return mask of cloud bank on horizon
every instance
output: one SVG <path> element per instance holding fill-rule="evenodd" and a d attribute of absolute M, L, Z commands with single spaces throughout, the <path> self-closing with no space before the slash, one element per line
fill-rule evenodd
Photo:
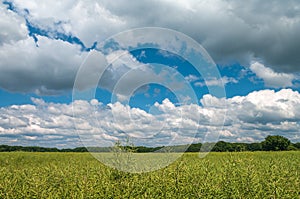
<path fill-rule="evenodd" d="M 218 132 L 221 140 L 243 142 L 253 142 L 264 139 L 269 134 L 280 134 L 288 137 L 293 141 L 299 141 L 300 103 L 300 93 L 287 88 L 276 92 L 269 90 L 256 91 L 246 96 L 238 96 L 228 99 L 215 97 L 208 94 L 201 99 L 202 106 L 193 104 L 182 106 L 176 106 L 167 99 L 154 105 L 160 112 L 160 114 L 152 114 L 140 109 L 122 105 L 118 102 L 111 104 L 105 105 L 95 99 L 89 101 L 75 101 L 71 104 L 47 103 L 40 99 L 32 98 L 34 104 L 16 105 L 0 108 L 0 132 L 1 142 L 7 144 L 17 144 L 28 145 L 37 144 L 41 146 L 74 147 L 78 146 L 82 140 L 70 132 L 74 131 L 75 125 L 84 142 L 94 146 L 109 146 L 118 139 L 130 136 L 133 142 L 138 139 L 137 144 L 149 146 L 163 146 L 171 140 L 176 140 L 171 144 L 188 144 L 192 141 L 199 142 L 203 141 L 205 132 Z M 222 115 L 226 112 L 227 116 L 224 123 Z M 118 112 L 117 120 L 112 112 Z M 225 102 L 227 106 L 218 106 Z M 76 116 L 73 116 L 72 106 Z M 199 130 L 194 136 L 195 129 Z M 200 115 L 200 121 L 197 120 Z"/>
<path fill-rule="evenodd" d="M 73 0 L 59 1 L 40 1 L 4 0 L 0 5 L 0 91 L 3 91 L 3 100 L 7 93 L 24 93 L 34 97 L 59 96 L 72 91 L 77 71 L 89 53 L 100 48 L 99 43 L 113 35 L 129 29 L 143 27 L 162 27 L 177 30 L 191 37 L 203 46 L 224 73 L 221 79 L 212 78 L 204 83 L 197 75 L 186 72 L 185 78 L 194 88 L 201 89 L 206 86 L 224 84 L 227 91 L 232 93 L 229 98 L 218 98 L 204 93 L 199 98 L 201 105 L 191 105 L 197 112 L 189 113 L 185 107 L 178 106 L 169 98 L 155 104 L 162 113 L 157 115 L 149 113 L 139 108 L 127 107 L 117 103 L 110 104 L 110 109 L 106 108 L 106 104 L 95 102 L 99 110 L 96 118 L 102 118 L 98 122 L 89 115 L 84 119 L 84 113 L 78 112 L 78 117 L 72 118 L 71 104 L 66 102 L 61 103 L 47 102 L 33 98 L 33 104 L 11 105 L 0 108 L 0 135 L 2 143 L 18 143 L 26 145 L 32 144 L 58 146 L 74 146 L 81 145 L 74 131 L 74 122 L 82 125 L 81 132 L 87 131 L 100 134 L 100 138 L 115 140 L 122 130 L 135 137 L 141 136 L 141 129 L 147 129 L 146 134 L 155 131 L 158 126 L 163 126 L 162 134 L 156 139 L 156 143 L 144 143 L 148 144 L 164 144 L 166 140 L 176 137 L 183 142 L 192 140 L 191 129 L 197 128 L 201 131 L 218 131 L 222 139 L 229 141 L 259 141 L 269 134 L 281 134 L 295 141 L 300 141 L 299 126 L 299 118 L 300 99 L 299 95 L 300 53 L 300 3 L 296 0 L 252 1 L 243 2 L 231 0 L 201 1 L 194 0 L 186 1 L 176 1 L 162 0 L 150 1 L 144 0 L 133 3 L 118 0 L 114 1 Z M 102 88 L 112 92 L 114 82 L 134 66 L 145 65 L 141 60 L 148 52 L 141 53 L 137 56 L 124 51 L 125 55 L 116 65 L 106 72 L 101 83 Z M 127 125 L 126 121 L 115 124 L 111 115 L 111 110 L 128 111 L 137 118 L 135 127 Z M 136 71 L 123 86 L 123 92 L 140 79 L 145 78 L 139 74 L 149 77 L 156 75 L 153 69 L 148 67 Z M 228 112 L 224 128 L 214 123 L 220 113 Z M 83 106 L 82 110 L 91 111 L 95 106 L 91 102 L 75 101 Z M 113 59 L 112 55 L 105 55 L 105 49 L 100 49 L 107 61 Z M 162 93 L 160 89 L 154 87 L 152 95 L 158 95 Z M 192 114 L 199 114 L 202 121 L 196 122 Z M 218 107 L 220 102 L 228 104 L 227 109 Z M 182 121 L 178 111 L 184 114 L 186 121 Z M 201 136 L 196 136 L 195 141 L 201 141 Z"/>

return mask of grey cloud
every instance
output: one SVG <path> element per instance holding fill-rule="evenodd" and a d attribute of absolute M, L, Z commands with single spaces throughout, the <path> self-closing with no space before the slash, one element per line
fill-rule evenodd
<path fill-rule="evenodd" d="M 0 68 L 1 71 L 0 76 L 0 87 L 3 89 L 16 92 L 34 92 L 41 95 L 48 95 L 55 94 L 64 90 L 68 90 L 73 87 L 73 83 L 78 69 L 86 54 L 80 54 L 79 46 L 70 45 L 62 41 L 53 41 L 47 38 L 41 37 L 39 41 L 41 47 L 37 48 L 31 38 L 0 48 L 0 55 L 1 59 Z"/>
<path fill-rule="evenodd" d="M 268 65 L 277 71 L 288 72 L 300 71 L 298 53 L 300 50 L 300 45 L 298 35 L 300 28 L 300 16 L 299 1 L 295 0 L 283 1 L 278 0 L 272 1 L 261 1 L 253 0 L 245 2 L 235 1 L 220 1 L 198 1 L 176 2 L 169 3 L 164 1 L 140 1 L 136 4 L 124 5 L 124 1 L 102 1 L 103 5 L 114 14 L 119 16 L 128 22 L 132 27 L 149 26 L 158 26 L 176 29 L 190 36 L 195 39 L 203 45 L 217 62 L 226 64 L 230 62 L 238 61 L 243 64 L 248 65 L 252 59 L 258 59 L 262 60 Z"/>
<path fill-rule="evenodd" d="M 31 2 L 16 0 L 14 4 L 19 11 L 26 9 L 31 13 L 26 17 L 39 27 L 47 30 L 56 28 L 58 32 L 68 35 L 73 35 L 80 39 L 86 46 L 90 46 L 96 41 L 100 42 L 118 32 L 132 28 L 151 26 L 170 28 L 180 31 L 190 36 L 204 46 L 218 64 L 226 64 L 237 61 L 247 66 L 254 60 L 258 60 L 278 72 L 300 72 L 300 55 L 300 42 L 299 38 L 300 26 L 299 1 L 295 0 L 282 1 L 278 0 L 270 1 L 262 1 L 252 0 L 245 2 L 225 0 L 209 1 L 199 1 L 195 0 L 170 2 L 161 0 L 150 1 L 146 0 L 135 2 L 134 4 L 119 0 L 113 1 L 89 1 L 85 2 L 78 0 L 74 2 L 63 1 L 58 8 L 55 3 L 44 1 L 31 1 Z M 86 54 L 80 50 L 80 46 L 57 40 L 42 37 L 38 37 L 39 48 L 28 34 L 24 17 L 7 10 L 5 5 L 1 4 L 0 37 L 0 88 L 16 92 L 34 92 L 41 95 L 52 95 L 72 89 L 76 73 Z M 118 77 L 115 70 L 113 75 L 108 72 L 104 75 L 112 79 Z M 107 88 L 112 87 L 104 81 L 103 85 Z M 60 26 L 52 26 L 58 22 L 62 22 Z M 83 15 L 78 15 L 79 10 Z"/>

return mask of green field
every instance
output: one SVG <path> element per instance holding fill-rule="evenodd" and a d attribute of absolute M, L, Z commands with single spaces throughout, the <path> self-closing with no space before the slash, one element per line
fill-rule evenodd
<path fill-rule="evenodd" d="M 88 153 L 36 153 L 14 152 L 12 153 L 0 153 L 0 198 L 261 198 L 300 198 L 300 152 L 261 152 L 211 153 L 204 158 L 200 159 L 197 154 L 186 154 L 168 167 L 154 172 L 135 174 L 121 172 L 103 165 Z"/>

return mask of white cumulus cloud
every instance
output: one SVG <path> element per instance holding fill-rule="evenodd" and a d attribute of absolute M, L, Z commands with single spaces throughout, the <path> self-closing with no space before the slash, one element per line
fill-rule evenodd
<path fill-rule="evenodd" d="M 259 78 L 263 79 L 266 86 L 274 88 L 284 88 L 293 86 L 293 81 L 295 78 L 295 76 L 293 74 L 281 73 L 274 72 L 271 68 L 269 68 L 258 62 L 255 62 L 250 65 L 250 68 Z"/>
<path fill-rule="evenodd" d="M 277 92 L 270 90 L 255 91 L 245 96 L 238 96 L 227 99 L 206 95 L 201 100 L 202 106 L 194 104 L 177 106 L 167 99 L 154 105 L 161 112 L 154 114 L 148 113 L 138 108 L 134 108 L 124 105 L 119 102 L 106 105 L 101 104 L 98 100 L 85 101 L 79 100 L 69 104 L 47 103 L 40 99 L 32 99 L 35 105 L 16 105 L 0 108 L 0 136 L 3 142 L 10 144 L 68 147 L 82 146 L 80 141 L 90 146 L 98 146 L 109 145 L 120 139 L 125 139 L 128 135 L 136 145 L 154 146 L 191 143 L 189 141 L 201 142 L 209 132 L 214 133 L 217 139 L 234 142 L 262 141 L 269 134 L 277 134 L 285 136 L 295 142 L 300 140 L 299 132 L 300 116 L 300 94 L 290 89 L 283 89 Z M 224 122 L 224 113 L 226 117 Z"/>

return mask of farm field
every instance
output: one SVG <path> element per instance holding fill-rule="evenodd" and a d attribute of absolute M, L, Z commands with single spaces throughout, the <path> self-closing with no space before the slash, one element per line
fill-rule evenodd
<path fill-rule="evenodd" d="M 168 167 L 152 172 L 135 174 L 122 172 L 105 166 L 88 153 L 40 153 L 20 152 L 0 153 L 0 198 L 300 198 L 300 151 L 292 152 L 251 152 L 221 153 L 210 153 L 204 158 L 199 158 L 197 153 L 187 153 Z"/>

